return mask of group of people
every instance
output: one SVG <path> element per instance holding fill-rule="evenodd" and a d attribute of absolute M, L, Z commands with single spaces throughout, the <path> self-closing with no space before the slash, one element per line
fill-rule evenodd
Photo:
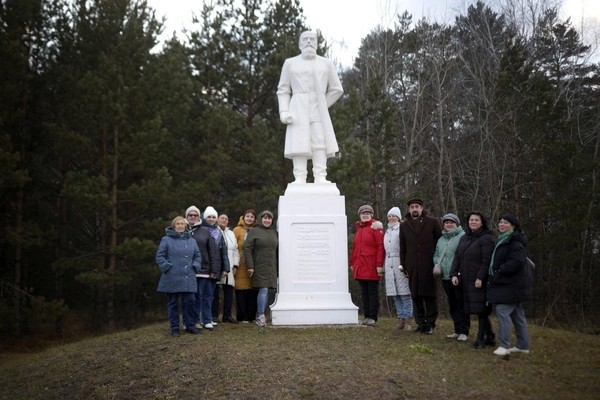
<path fill-rule="evenodd" d="M 386 296 L 394 298 L 399 329 L 412 330 L 413 308 L 416 333 L 433 334 L 438 314 L 436 287 L 440 278 L 447 297 L 454 330 L 446 338 L 466 342 L 469 336 L 471 315 L 477 315 L 478 323 L 477 336 L 472 345 L 475 349 L 496 345 L 496 337 L 489 319 L 494 307 L 497 317 L 499 346 L 493 353 L 499 356 L 529 352 L 529 338 L 523 303 L 531 297 L 532 275 L 525 253 L 527 238 L 521 230 L 519 220 L 512 214 L 502 215 L 498 222 L 498 234 L 496 240 L 485 217 L 481 212 L 471 212 L 468 216 L 468 225 L 464 230 L 457 215 L 448 213 L 439 220 L 427 214 L 422 198 L 414 198 L 407 201 L 408 215 L 403 219 L 399 207 L 392 207 L 387 213 L 388 225 L 384 234 L 382 223 L 373 218 L 374 210 L 370 205 L 362 205 L 358 211 L 359 219 L 355 224 L 356 229 L 350 262 L 353 277 L 360 285 L 364 316 L 363 325 L 376 326 L 379 303 L 378 282 L 385 276 Z M 515 347 L 510 347 L 511 322 L 514 326 L 517 340 Z"/>
<path fill-rule="evenodd" d="M 198 207 L 192 205 L 186 209 L 185 216 L 176 216 L 161 241 L 155 258 L 161 272 L 157 291 L 167 294 L 168 315 L 172 336 L 180 336 L 179 302 L 181 304 L 184 328 L 189 334 L 199 334 L 204 329 L 212 330 L 217 325 L 220 306 L 219 287 L 223 292 L 222 323 L 254 322 L 260 326 L 266 326 L 265 312 L 269 288 L 276 288 L 278 235 L 273 222 L 273 213 L 266 210 L 257 215 L 253 209 L 246 210 L 233 230 L 229 229 L 229 217 L 223 213 L 219 215 L 213 206 L 208 206 L 202 214 Z M 232 314 L 234 291 L 236 303 L 236 319 Z"/>
<path fill-rule="evenodd" d="M 476 338 L 472 345 L 476 349 L 497 345 L 490 318 L 494 305 L 497 318 L 499 347 L 493 353 L 500 356 L 529 352 L 529 338 L 523 303 L 531 297 L 532 277 L 525 253 L 527 238 L 520 228 L 520 223 L 513 214 L 502 215 L 498 222 L 498 234 L 495 240 L 485 216 L 479 212 L 468 213 L 468 226 L 463 229 L 458 216 L 452 213 L 445 214 L 441 220 L 428 215 L 421 198 L 413 198 L 407 202 L 408 214 L 403 220 L 399 207 L 392 207 L 387 213 L 388 225 L 385 234 L 383 224 L 375 219 L 373 207 L 365 204 L 359 208 L 350 260 L 350 269 L 360 288 L 364 317 L 362 324 L 375 327 L 379 312 L 379 282 L 384 277 L 387 296 L 392 297 L 395 303 L 399 329 L 412 330 L 413 315 L 417 333 L 433 334 L 438 314 L 436 282 L 440 278 L 447 297 L 454 330 L 446 338 L 466 342 L 469 338 L 471 315 L 477 315 L 478 327 Z M 254 210 L 247 210 L 232 231 L 228 227 L 229 220 L 226 214 L 219 215 L 211 205 L 201 214 L 197 207 L 191 205 L 183 216 L 174 218 L 159 246 L 155 259 L 162 272 L 157 291 L 167 293 L 168 312 L 172 336 L 180 335 L 179 304 L 181 300 L 183 320 L 186 331 L 192 334 L 200 333 L 202 328 L 212 330 L 217 323 L 220 306 L 218 287 L 223 289 L 223 323 L 253 322 L 262 327 L 267 325 L 265 314 L 269 289 L 277 287 L 278 251 L 278 234 L 273 223 L 273 213 L 267 210 L 257 216 Z M 511 322 L 514 326 L 517 339 L 516 347 L 510 347 Z M 234 290 L 236 301 L 236 319 L 232 315 Z"/>

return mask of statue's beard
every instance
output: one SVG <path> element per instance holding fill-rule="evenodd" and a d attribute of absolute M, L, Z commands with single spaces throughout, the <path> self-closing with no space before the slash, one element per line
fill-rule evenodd
<path fill-rule="evenodd" d="M 305 57 L 312 58 L 316 56 L 316 49 L 313 47 L 309 45 L 306 45 L 302 50 L 302 55 Z"/>

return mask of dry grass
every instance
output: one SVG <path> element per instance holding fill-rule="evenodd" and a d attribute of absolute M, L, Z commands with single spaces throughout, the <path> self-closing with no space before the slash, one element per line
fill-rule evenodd
<path fill-rule="evenodd" d="M 408 399 L 435 398 L 464 399 L 596 399 L 600 390 L 600 337 L 530 325 L 532 352 L 528 355 L 516 355 L 507 360 L 492 356 L 492 348 L 473 350 L 469 344 L 444 339 L 450 327 L 449 321 L 442 320 L 433 336 L 395 330 L 395 319 L 388 318 L 379 320 L 377 328 L 357 327 L 260 328 L 247 324 L 221 324 L 212 332 L 175 338 L 169 337 L 167 323 L 156 324 L 130 331 L 93 338 L 74 343 L 52 347 L 36 354 L 3 354 L 0 359 L 0 398 L 5 399 L 336 399 Z"/>

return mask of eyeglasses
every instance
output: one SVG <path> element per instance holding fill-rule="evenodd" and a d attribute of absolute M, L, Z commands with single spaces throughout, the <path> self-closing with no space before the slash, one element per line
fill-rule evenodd
<path fill-rule="evenodd" d="M 196 214 L 188 214 L 188 217 L 197 217 L 200 215 Z"/>

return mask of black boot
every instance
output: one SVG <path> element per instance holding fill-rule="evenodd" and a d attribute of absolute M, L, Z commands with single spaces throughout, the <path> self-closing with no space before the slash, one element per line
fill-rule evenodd
<path fill-rule="evenodd" d="M 485 335 L 484 344 L 492 347 L 496 346 L 495 335 L 493 332 L 490 332 Z"/>
<path fill-rule="evenodd" d="M 475 341 L 472 345 L 472 347 L 476 349 L 480 349 L 484 347 L 485 345 L 484 340 L 484 336 L 482 335 L 478 335 Z"/>
<path fill-rule="evenodd" d="M 485 345 L 485 335 L 486 327 L 484 323 L 480 320 L 479 323 L 477 336 L 476 341 L 473 343 L 472 347 L 476 349 L 480 349 L 484 347 Z"/>

